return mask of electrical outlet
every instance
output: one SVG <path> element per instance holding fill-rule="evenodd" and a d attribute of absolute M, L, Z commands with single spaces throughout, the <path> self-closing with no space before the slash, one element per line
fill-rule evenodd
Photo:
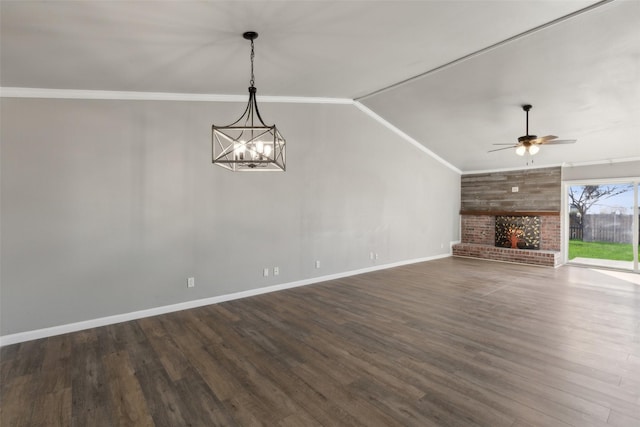
<path fill-rule="evenodd" d="M 375 253 L 375 260 L 378 260 L 378 253 Z"/>
<path fill-rule="evenodd" d="M 273 267 L 273 274 L 274 276 L 278 276 L 279 274 L 279 267 L 275 266 L 277 267 Z"/>
<path fill-rule="evenodd" d="M 269 275 L 269 268 L 264 268 L 263 273 L 263 277 L 268 277 Z"/>
<path fill-rule="evenodd" d="M 511 187 L 512 194 L 513 193 L 519 192 L 519 188 L 518 186 L 515 186 Z"/>
<path fill-rule="evenodd" d="M 370 252 L 370 260 L 374 260 L 375 258 L 374 252 Z"/>
<path fill-rule="evenodd" d="M 188 288 L 192 288 L 195 287 L 195 278 L 193 277 L 189 277 L 187 280 L 187 286 Z"/>
<path fill-rule="evenodd" d="M 315 268 L 318 269 L 320 268 L 320 261 L 318 260 L 316 260 L 315 264 Z"/>

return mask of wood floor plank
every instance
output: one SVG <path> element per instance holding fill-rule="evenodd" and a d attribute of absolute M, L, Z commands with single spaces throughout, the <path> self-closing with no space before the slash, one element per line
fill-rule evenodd
<path fill-rule="evenodd" d="M 347 277 L 312 285 L 3 347 L 0 351 L 0 424 L 11 426 L 209 425 L 214 426 L 381 426 L 596 427 L 640 425 L 640 285 L 623 274 L 614 276 L 592 269 L 567 266 L 553 269 L 460 258 L 446 258 Z"/>
<path fill-rule="evenodd" d="M 110 397 L 114 410 L 112 419 L 116 425 L 154 426 L 154 423 L 148 405 L 141 388 L 130 361 L 128 353 L 121 351 L 107 355 L 103 358 L 108 384 L 108 389 Z"/>
<path fill-rule="evenodd" d="M 218 398 L 223 401 L 231 398 L 243 391 L 242 386 L 235 379 L 232 374 L 227 371 L 216 358 L 211 356 L 203 346 L 203 344 L 200 340 L 196 339 L 182 325 L 180 321 L 174 322 L 166 322 L 166 326 L 179 349 L 189 361 L 190 365 L 195 369 Z M 175 320 L 179 318 L 174 316 Z"/>
<path fill-rule="evenodd" d="M 161 322 L 157 319 L 141 319 L 139 322 L 142 329 L 147 336 L 148 342 L 158 356 L 159 360 L 167 374 L 174 382 L 183 378 L 185 374 L 191 367 L 188 359 L 178 347 L 170 333 L 164 329 Z"/>
<path fill-rule="evenodd" d="M 261 403 L 255 400 L 253 397 L 246 393 L 239 393 L 239 394 L 223 402 L 229 413 L 241 426 L 249 426 L 264 427 L 276 425 L 269 415 L 269 409 Z M 287 417 L 282 418 L 286 419 Z"/>
<path fill-rule="evenodd" d="M 369 426 L 377 424 L 388 426 L 403 426 L 402 422 L 382 410 L 367 398 L 352 392 L 348 386 L 339 382 L 334 378 L 328 379 L 324 369 L 317 370 L 307 365 L 298 365 L 291 370 L 321 396 L 315 400 L 320 400 L 325 408 L 325 417 L 315 417 L 325 425 L 332 425 Z"/>
<path fill-rule="evenodd" d="M 615 401 L 620 405 L 631 404 L 634 408 L 640 393 L 640 388 L 633 390 L 626 390 L 618 386 L 604 383 L 582 375 L 575 375 L 571 372 L 564 370 L 557 370 L 552 367 L 539 366 L 534 368 L 530 365 L 524 365 L 504 358 L 500 358 L 486 354 L 480 354 L 476 357 L 479 362 L 524 378 L 536 378 L 546 385 L 575 395 L 586 396 L 592 401 L 610 408 Z M 548 373 L 548 375 L 540 375 L 541 371 Z"/>
<path fill-rule="evenodd" d="M 293 414 L 287 417 L 280 421 L 278 425 L 282 427 L 298 427 L 302 426 L 315 427 L 319 427 L 324 426 L 317 421 L 306 414 L 302 413 L 300 414 Z"/>
<path fill-rule="evenodd" d="M 20 376 L 2 379 L 3 387 L 3 391 L 1 396 L 0 413 L 0 425 L 4 426 L 9 425 L 26 426 L 30 426 L 34 406 L 25 403 L 30 401 L 35 388 L 33 385 L 33 375 L 24 375 Z"/>
<path fill-rule="evenodd" d="M 229 412 L 225 403 L 219 400 L 195 370 L 188 370 L 182 378 L 174 384 L 172 392 L 180 397 L 181 406 L 179 408 L 182 412 L 185 422 L 179 425 L 234 427 L 240 425 Z"/>
<path fill-rule="evenodd" d="M 632 417 L 618 412 L 614 410 L 609 417 L 608 424 L 614 427 L 636 427 L 640 426 L 640 418 L 636 417 Z"/>
<path fill-rule="evenodd" d="M 88 334 L 73 334 L 74 347 L 71 358 L 71 368 L 72 414 L 71 425 L 80 427 L 89 425 L 102 426 L 109 426 L 114 425 L 113 417 L 114 412 L 108 390 L 108 380 L 102 358 L 98 356 L 99 348 L 99 340 L 86 340 Z"/>
<path fill-rule="evenodd" d="M 34 411 L 29 425 L 34 427 L 37 426 L 69 426 L 73 423 L 71 422 L 72 410 L 72 401 L 71 387 L 32 397 L 32 403 L 35 408 L 40 408 Z"/>
<path fill-rule="evenodd" d="M 470 399 L 476 400 L 508 416 L 517 417 L 515 423 L 526 424 L 527 422 L 538 427 L 560 427 L 569 425 L 554 417 L 519 402 L 508 395 L 503 395 L 498 391 L 494 391 L 481 384 L 477 384 L 453 373 L 441 369 L 429 363 L 420 360 L 404 358 L 399 362 L 413 370 L 428 389 L 433 390 L 449 389 L 454 390 Z M 447 411 L 451 412 L 451 404 L 448 399 L 444 402 L 450 407 Z"/>
<path fill-rule="evenodd" d="M 189 418 L 183 412 L 184 405 L 183 396 L 177 393 L 175 385 L 164 368 L 160 360 L 160 354 L 150 345 L 132 348 L 131 353 L 127 355 L 138 384 L 138 398 L 142 397 L 146 405 L 141 408 L 140 412 L 145 412 L 153 419 L 153 423 L 157 426 L 166 426 L 187 425 L 186 419 Z"/>

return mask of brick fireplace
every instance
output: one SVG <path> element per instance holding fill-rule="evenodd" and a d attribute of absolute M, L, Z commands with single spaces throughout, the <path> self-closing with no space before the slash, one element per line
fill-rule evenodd
<path fill-rule="evenodd" d="M 453 255 L 548 266 L 560 265 L 561 232 L 560 206 L 561 200 L 561 169 L 556 167 L 537 169 L 464 175 L 461 179 L 461 243 L 453 245 Z M 537 218 L 539 229 L 538 249 L 524 249 L 535 245 L 519 243 L 517 249 L 496 245 L 496 217 L 504 217 L 519 218 L 530 216 Z"/>
<path fill-rule="evenodd" d="M 453 255 L 522 263 L 549 266 L 556 266 L 560 264 L 560 212 L 501 212 L 479 212 L 467 213 L 461 212 L 461 243 L 453 245 Z M 512 249 L 508 247 L 496 247 L 496 216 L 506 216 L 538 216 L 540 220 L 540 228 L 539 249 Z"/>

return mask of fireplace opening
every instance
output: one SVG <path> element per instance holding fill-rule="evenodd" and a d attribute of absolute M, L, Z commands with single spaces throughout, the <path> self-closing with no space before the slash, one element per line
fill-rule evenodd
<path fill-rule="evenodd" d="M 514 216 L 500 215 L 495 217 L 495 246 L 500 247 L 507 247 L 521 249 L 540 250 L 540 216 Z"/>

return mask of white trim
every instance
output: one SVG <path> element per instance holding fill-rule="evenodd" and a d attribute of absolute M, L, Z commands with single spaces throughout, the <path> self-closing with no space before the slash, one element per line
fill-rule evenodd
<path fill-rule="evenodd" d="M 416 140 L 386 120 L 358 101 L 354 101 L 353 104 L 364 113 L 396 134 L 406 141 L 410 143 L 456 173 L 462 174 L 462 171 L 455 166 L 433 152 Z"/>
<path fill-rule="evenodd" d="M 563 163 L 562 166 L 567 168 L 574 167 L 588 166 L 592 165 L 609 164 L 620 163 L 640 161 L 640 157 L 632 157 L 628 158 L 621 158 L 601 160 L 595 161 L 583 162 L 567 163 Z"/>
<path fill-rule="evenodd" d="M 640 176 L 633 176 L 629 177 L 616 177 L 612 178 L 592 179 L 586 179 L 566 180 L 562 182 L 566 184 L 566 189 L 568 193 L 568 186 L 589 185 L 595 185 L 600 184 L 605 185 L 618 184 L 622 184 L 635 183 L 636 181 L 640 181 Z M 568 207 L 568 200 L 567 205 Z"/>
<path fill-rule="evenodd" d="M 640 252 L 639 254 L 640 238 L 639 234 L 640 226 L 640 217 L 639 219 L 640 210 L 639 206 L 640 200 L 640 179 L 634 181 L 634 215 L 633 219 L 632 228 L 634 232 L 633 239 L 632 238 L 634 260 L 633 265 L 633 269 L 636 273 L 640 273 Z"/>
<path fill-rule="evenodd" d="M 640 267 L 638 249 L 640 239 L 637 231 L 640 227 L 638 216 L 639 212 L 638 207 L 639 199 L 638 193 L 640 190 L 640 176 L 635 176 L 631 177 L 620 177 L 596 179 L 582 179 L 562 181 L 563 186 L 561 219 L 564 230 L 562 243 L 563 262 L 568 265 L 586 266 L 568 259 L 570 230 L 569 229 L 569 216 L 566 210 L 569 204 L 568 195 L 568 191 L 571 186 L 602 185 L 627 184 L 629 183 L 633 184 L 634 208 L 632 227 L 633 237 L 632 245 L 634 257 L 632 270 L 628 270 L 633 273 L 640 273 Z M 600 265 L 597 267 L 601 268 L 604 266 Z"/>
<path fill-rule="evenodd" d="M 192 101 L 215 102 L 247 102 L 248 95 L 233 95 L 211 94 L 154 92 L 117 91 L 99 90 L 84 90 L 10 87 L 0 87 L 0 97 L 7 98 L 33 98 L 56 99 L 78 99 L 101 100 L 130 100 L 153 101 Z M 267 103 L 293 103 L 316 104 L 329 104 L 352 105 L 354 100 L 342 98 L 300 97 L 266 96 L 259 96 L 259 101 Z"/>
<path fill-rule="evenodd" d="M 353 99 L 341 98 L 334 98 L 312 97 L 271 96 L 270 96 L 258 96 L 260 102 L 285 103 L 293 103 L 316 104 L 348 105 L 353 105 L 354 103 Z M 247 97 L 245 95 L 244 100 L 246 101 Z"/>
<path fill-rule="evenodd" d="M 569 163 L 565 162 L 559 164 L 535 165 L 520 167 L 512 167 L 493 169 L 464 171 L 460 174 L 465 175 L 487 173 L 515 171 L 546 168 L 557 167 L 565 168 L 586 166 L 604 164 L 610 164 L 640 161 L 640 157 L 631 157 L 629 158 L 619 158 L 595 161 Z"/>
<path fill-rule="evenodd" d="M 224 302 L 307 285 L 390 268 L 449 257 L 449 253 L 429 257 L 407 260 L 340 273 L 306 279 L 302 280 L 223 295 L 184 302 L 137 311 L 56 326 L 35 330 L 0 336 L 0 347 L 32 340 L 50 337 L 54 336 L 143 318 Z"/>
<path fill-rule="evenodd" d="M 562 264 L 567 264 L 568 260 L 568 243 L 570 235 L 570 229 L 569 216 L 567 211 L 568 197 L 568 187 L 567 183 L 561 180 L 561 207 L 560 211 L 561 229 L 561 234 L 560 238 L 561 242 L 561 260 Z"/>

